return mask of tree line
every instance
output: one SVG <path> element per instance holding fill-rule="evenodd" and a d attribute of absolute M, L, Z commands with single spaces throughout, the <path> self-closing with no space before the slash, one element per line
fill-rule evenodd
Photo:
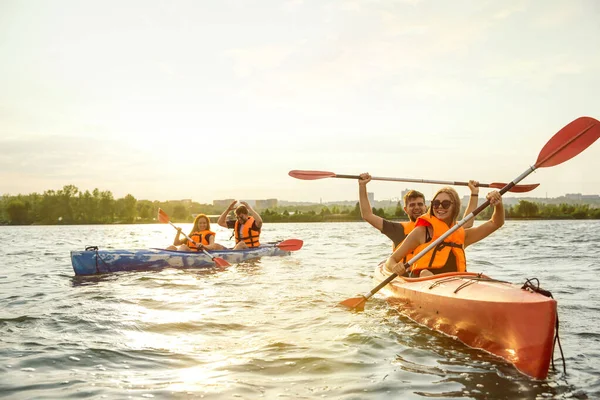
<path fill-rule="evenodd" d="M 95 189 L 91 191 L 80 191 L 75 185 L 68 185 L 59 190 L 47 190 L 43 194 L 33 193 L 26 195 L 4 195 L 0 200 L 0 224 L 24 225 L 37 224 L 51 225 L 56 224 L 103 224 L 126 223 L 155 223 L 158 209 L 162 208 L 175 222 L 188 222 L 193 219 L 192 214 L 202 213 L 213 214 L 224 210 L 216 210 L 214 206 L 187 201 L 160 201 L 138 200 L 132 195 L 128 194 L 122 198 L 115 199 L 111 191 Z"/>
<path fill-rule="evenodd" d="M 600 219 L 600 208 L 593 208 L 586 204 L 573 205 L 569 204 L 548 204 L 536 203 L 524 200 L 520 200 L 518 204 L 513 206 L 504 206 L 506 219 Z M 299 210 L 292 212 L 285 210 L 281 212 L 267 210 L 261 213 L 264 222 L 329 222 L 362 220 L 359 205 L 357 202 L 355 208 L 341 208 L 334 206 L 330 209 L 324 205 L 319 212 L 313 210 L 306 212 Z M 371 208 L 374 214 L 386 219 L 408 220 L 400 202 L 394 208 Z M 479 220 L 486 220 L 490 218 L 493 212 L 493 208 L 489 207 L 475 217 Z M 463 215 L 466 207 L 462 206 L 460 217 Z"/>
<path fill-rule="evenodd" d="M 155 223 L 158 209 L 162 208 L 174 222 L 191 222 L 195 214 L 219 215 L 224 210 L 211 204 L 203 204 L 186 200 L 160 201 L 138 200 L 130 194 L 116 200 L 110 191 L 105 190 L 81 191 L 73 185 L 68 185 L 59 190 L 48 190 L 41 194 L 33 193 L 26 195 L 4 195 L 0 200 L 0 224 L 22 225 L 41 224 L 47 225 L 60 224 L 103 224 L 126 223 Z M 360 206 L 357 202 L 354 207 L 333 205 L 329 206 L 320 204 L 278 207 L 274 209 L 258 210 L 265 222 L 332 222 L 361 220 Z M 521 200 L 516 206 L 505 206 L 506 219 L 600 219 L 600 208 L 594 208 L 586 204 L 544 204 Z M 395 206 L 384 208 L 372 208 L 375 214 L 387 219 L 407 219 L 400 201 Z M 489 219 L 493 210 L 489 207 L 477 216 L 478 219 Z"/>

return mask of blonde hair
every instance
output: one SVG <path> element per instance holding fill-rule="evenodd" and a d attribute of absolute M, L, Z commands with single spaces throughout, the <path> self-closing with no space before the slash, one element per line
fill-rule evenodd
<path fill-rule="evenodd" d="M 456 222 L 461 208 L 461 204 L 459 196 L 457 192 L 453 188 L 449 187 L 444 187 L 437 191 L 437 192 L 432 199 L 430 207 L 427 213 L 431 216 L 434 216 L 433 207 L 432 205 L 434 200 L 436 200 L 437 196 L 442 193 L 446 193 L 450 197 L 454 207 L 452 215 L 452 226 Z"/>
<path fill-rule="evenodd" d="M 198 214 L 195 219 L 194 222 L 193 226 L 192 231 L 193 232 L 199 231 L 198 223 L 201 218 L 204 218 L 206 221 L 207 225 L 206 229 L 209 230 L 210 230 L 210 221 L 208 217 L 204 214 Z"/>

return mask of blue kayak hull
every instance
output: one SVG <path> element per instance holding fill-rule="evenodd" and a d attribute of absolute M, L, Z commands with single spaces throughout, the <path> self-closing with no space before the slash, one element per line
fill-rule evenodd
<path fill-rule="evenodd" d="M 80 251 L 71 251 L 71 259 L 73 268 L 76 275 L 90 275 L 123 271 L 154 270 L 166 268 L 177 268 L 181 269 L 194 268 L 208 268 L 216 266 L 211 258 L 201 252 L 185 252 L 160 249 L 118 250 L 100 250 L 93 249 Z M 268 244 L 257 248 L 242 250 L 230 250 L 208 251 L 212 256 L 222 258 L 231 264 L 238 263 L 266 256 L 285 256 L 292 253 L 282 250 L 274 244 Z"/>

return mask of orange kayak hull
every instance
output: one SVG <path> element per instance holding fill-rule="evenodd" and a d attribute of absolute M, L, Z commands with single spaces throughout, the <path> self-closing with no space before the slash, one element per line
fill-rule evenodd
<path fill-rule="evenodd" d="M 480 274 L 470 273 L 447 273 L 424 278 L 396 278 L 382 290 L 401 313 L 416 322 L 455 338 L 471 347 L 481 349 L 500 357 L 511 363 L 521 372 L 535 379 L 546 379 L 553 352 L 553 343 L 557 313 L 557 305 L 554 299 L 523 289 L 516 285 L 492 280 Z M 390 275 L 381 265 L 375 269 L 374 281 L 379 283 Z"/>

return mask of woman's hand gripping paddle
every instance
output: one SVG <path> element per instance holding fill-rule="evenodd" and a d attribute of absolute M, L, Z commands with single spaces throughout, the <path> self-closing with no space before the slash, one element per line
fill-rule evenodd
<path fill-rule="evenodd" d="M 499 190 L 500 196 L 514 188 L 516 184 L 538 168 L 558 165 L 576 156 L 597 140 L 600 136 L 600 121 L 590 117 L 580 117 L 564 127 L 548 141 L 539 154 L 535 165 L 529 168 L 517 178 Z M 413 257 L 405 266 L 407 268 L 431 250 L 468 221 L 490 205 L 489 199 L 424 249 Z M 338 304 L 358 311 L 362 311 L 367 300 L 399 275 L 394 273 L 365 295 L 345 300 Z"/>
<path fill-rule="evenodd" d="M 202 248 L 199 250 L 212 259 L 215 264 L 220 267 L 226 267 L 232 265 L 222 258 L 213 256 L 204 249 Z M 158 220 L 162 223 L 168 223 L 176 229 L 181 230 L 171 222 L 168 215 L 161 209 L 159 207 L 158 212 Z M 187 239 L 192 242 L 199 246 L 199 244 L 194 241 L 186 234 L 182 232 Z"/>

